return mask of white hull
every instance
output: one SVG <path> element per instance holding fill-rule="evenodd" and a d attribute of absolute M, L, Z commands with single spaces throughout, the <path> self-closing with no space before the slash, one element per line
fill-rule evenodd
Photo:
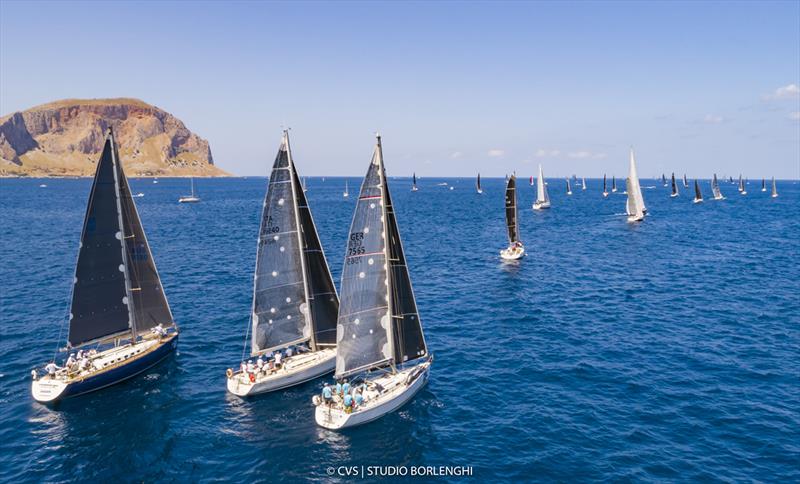
<path fill-rule="evenodd" d="M 608 192 L 603 192 L 603 194 L 602 194 L 604 198 L 606 198 L 610 195 L 609 194 Z"/>
<path fill-rule="evenodd" d="M 483 190 L 482 189 L 478 189 L 477 192 L 479 194 L 483 194 Z"/>
<path fill-rule="evenodd" d="M 762 192 L 766 192 L 767 191 L 766 188 L 762 188 L 761 190 Z"/>
<path fill-rule="evenodd" d="M 533 210 L 537 210 L 548 209 L 550 208 L 550 202 L 543 202 L 535 201 L 533 205 Z"/>
<path fill-rule="evenodd" d="M 413 367 L 404 369 L 394 374 L 388 374 L 375 378 L 368 379 L 367 389 L 364 395 L 364 403 L 347 414 L 338 396 L 332 405 L 321 403 L 316 406 L 315 415 L 316 423 L 322 427 L 333 430 L 343 429 L 365 424 L 377 419 L 400 408 L 415 396 L 424 386 L 428 382 L 431 360 Z M 375 386 L 376 382 L 384 390 L 380 393 Z"/>
<path fill-rule="evenodd" d="M 743 195 L 747 195 L 747 191 L 741 191 L 740 194 Z"/>
<path fill-rule="evenodd" d="M 777 198 L 778 196 L 777 192 L 776 194 L 772 194 L 771 197 L 772 198 Z"/>
<path fill-rule="evenodd" d="M 644 218 L 644 216 L 639 216 L 633 215 L 635 216 L 629 216 L 627 217 L 627 221 L 632 223 L 635 222 L 641 222 Z"/>
<path fill-rule="evenodd" d="M 673 198 L 677 197 L 679 195 L 676 193 L 672 194 L 670 194 L 670 197 Z"/>
<path fill-rule="evenodd" d="M 179 203 L 196 203 L 201 201 L 200 198 L 196 197 L 182 197 L 179 199 Z"/>
<path fill-rule="evenodd" d="M 346 198 L 350 197 L 349 196 L 349 194 L 347 193 L 343 193 L 343 197 Z"/>
<path fill-rule="evenodd" d="M 227 388 L 230 393 L 242 397 L 279 390 L 306 382 L 317 378 L 335 370 L 335 358 L 336 352 L 335 348 L 326 348 L 315 352 L 304 353 L 283 359 L 282 368 L 269 375 L 261 373 L 255 378 L 255 382 L 251 381 L 249 374 L 244 374 L 240 371 L 227 378 Z"/>
<path fill-rule="evenodd" d="M 697 204 L 698 203 L 702 203 L 703 201 L 703 199 L 695 199 L 694 198 L 693 203 Z"/>
<path fill-rule="evenodd" d="M 500 255 L 503 260 L 516 260 L 521 259 L 524 255 L 525 251 L 523 246 L 516 250 L 514 250 L 510 247 L 500 251 Z"/>
<path fill-rule="evenodd" d="M 567 194 L 568 195 L 572 195 L 572 191 L 568 191 Z"/>

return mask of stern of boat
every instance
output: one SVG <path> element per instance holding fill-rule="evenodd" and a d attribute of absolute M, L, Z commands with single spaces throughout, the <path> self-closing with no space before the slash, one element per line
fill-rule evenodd
<path fill-rule="evenodd" d="M 59 399 L 65 392 L 68 387 L 68 383 L 66 381 L 58 379 L 54 379 L 49 376 L 45 376 L 32 381 L 32 396 L 37 402 L 44 403 L 52 403 Z"/>

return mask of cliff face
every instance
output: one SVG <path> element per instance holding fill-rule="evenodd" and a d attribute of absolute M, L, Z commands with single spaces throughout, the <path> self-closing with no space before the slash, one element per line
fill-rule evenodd
<path fill-rule="evenodd" d="M 188 130 L 182 122 L 170 114 L 156 107 L 135 99 L 100 99 L 96 100 L 64 100 L 39 106 L 0 118 L 0 176 L 93 176 L 108 126 L 113 126 L 125 172 L 129 176 L 228 176 L 214 165 L 208 142 Z"/>

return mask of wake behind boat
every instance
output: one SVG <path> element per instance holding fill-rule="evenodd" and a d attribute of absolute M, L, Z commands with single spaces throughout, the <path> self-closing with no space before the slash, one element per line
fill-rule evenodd
<path fill-rule="evenodd" d="M 432 359 L 427 349 L 400 236 L 383 163 L 381 139 L 378 135 L 376 147 L 361 189 L 350 230 L 341 283 L 342 296 L 337 325 L 336 390 L 326 384 L 321 395 L 313 396 L 316 424 L 328 429 L 341 429 L 368 423 L 396 410 L 409 401 L 427 382 Z"/>
<path fill-rule="evenodd" d="M 509 247 L 500 251 L 500 255 L 503 260 L 518 260 L 524 256 L 524 247 L 519 235 L 517 203 L 516 196 L 516 176 L 512 175 L 507 182 L 505 197 L 505 215 L 509 241 Z"/>
<path fill-rule="evenodd" d="M 536 181 L 537 191 L 537 197 L 533 205 L 533 210 L 549 209 L 551 205 L 549 196 L 544 178 L 543 172 L 541 163 L 539 165 L 539 171 L 538 176 Z"/>
<path fill-rule="evenodd" d="M 239 370 L 227 369 L 227 391 L 241 397 L 278 390 L 314 379 L 335 370 L 336 318 L 339 301 L 310 210 L 293 162 L 287 130 L 285 130 L 272 170 L 263 206 L 257 252 L 251 317 L 246 338 L 250 336 L 250 356 L 258 360 L 242 361 Z"/>
<path fill-rule="evenodd" d="M 169 307 L 118 153 L 113 132 L 110 128 L 98 163 L 87 206 L 72 290 L 67 349 L 78 352 L 70 354 L 63 366 L 58 366 L 54 358 L 44 369 L 43 377 L 33 370 L 32 392 L 34 399 L 40 402 L 51 402 L 97 390 L 120 382 L 144 372 L 171 354 L 177 345 L 178 331 Z"/>

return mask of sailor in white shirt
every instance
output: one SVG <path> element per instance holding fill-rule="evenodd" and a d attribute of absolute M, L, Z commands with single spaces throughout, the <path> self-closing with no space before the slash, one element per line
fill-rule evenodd
<path fill-rule="evenodd" d="M 58 366 L 53 362 L 50 362 L 49 364 L 45 366 L 45 370 L 47 371 L 50 376 L 54 376 L 57 370 L 58 370 Z"/>
<path fill-rule="evenodd" d="M 276 351 L 278 352 L 275 352 L 275 364 L 276 368 L 280 367 L 282 360 L 282 354 L 280 351 Z"/>
<path fill-rule="evenodd" d="M 286 357 L 289 358 L 292 356 L 293 356 L 293 352 L 292 347 L 288 347 L 286 350 Z"/>
<path fill-rule="evenodd" d="M 264 361 L 262 357 L 260 355 L 259 358 L 257 360 L 256 364 L 260 372 L 263 369 L 264 365 Z"/>
<path fill-rule="evenodd" d="M 66 364 L 65 366 L 68 368 L 72 367 L 72 365 L 74 365 L 76 361 L 75 356 L 74 354 L 70 354 L 69 358 L 67 359 Z"/>

